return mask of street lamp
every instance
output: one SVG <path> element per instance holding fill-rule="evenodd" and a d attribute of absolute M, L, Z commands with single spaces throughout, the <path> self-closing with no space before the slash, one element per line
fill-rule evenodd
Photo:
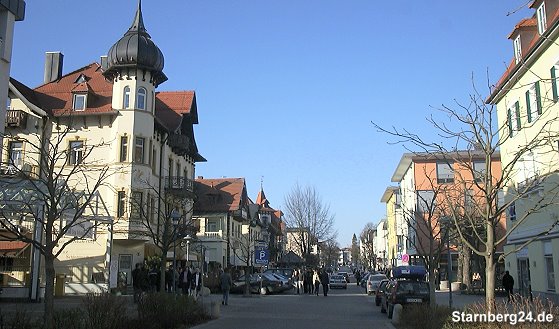
<path fill-rule="evenodd" d="M 187 236 L 183 237 L 183 243 L 187 244 L 186 245 L 186 264 L 188 268 L 189 260 L 189 245 L 192 239 L 193 238 L 189 235 L 185 235 Z"/>
<path fill-rule="evenodd" d="M 179 224 L 180 214 L 175 208 L 171 212 L 170 216 L 172 221 L 173 229 L 173 265 L 172 279 L 173 289 L 173 293 L 176 294 L 176 277 L 175 273 L 176 269 L 176 232 L 178 224 Z"/>

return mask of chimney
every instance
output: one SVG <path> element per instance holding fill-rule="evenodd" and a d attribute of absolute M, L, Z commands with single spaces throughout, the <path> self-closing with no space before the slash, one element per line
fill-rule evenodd
<path fill-rule="evenodd" d="M 105 55 L 100 57 L 101 69 L 102 67 L 103 71 L 107 70 L 108 66 L 108 57 Z"/>
<path fill-rule="evenodd" d="M 63 54 L 60 52 L 46 52 L 45 62 L 44 77 L 44 83 L 48 83 L 60 79 L 62 75 L 63 59 Z"/>

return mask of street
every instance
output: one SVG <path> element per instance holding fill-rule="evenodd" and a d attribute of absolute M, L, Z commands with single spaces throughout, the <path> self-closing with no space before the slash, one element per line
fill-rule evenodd
<path fill-rule="evenodd" d="M 197 329 L 226 328 L 243 328 L 247 329 L 254 328 L 268 328 L 272 329 L 279 328 L 300 329 L 319 328 L 389 328 L 387 324 L 389 321 L 385 314 L 380 313 L 380 309 L 375 306 L 373 298 L 364 294 L 364 289 L 352 283 L 346 289 L 336 289 L 330 290 L 327 297 L 312 295 L 299 295 L 289 292 L 275 295 L 243 297 L 242 295 L 231 295 L 229 305 L 225 306 L 220 305 L 221 309 L 221 314 L 220 318 L 195 327 Z M 220 295 L 211 295 L 215 300 L 220 301 Z"/>

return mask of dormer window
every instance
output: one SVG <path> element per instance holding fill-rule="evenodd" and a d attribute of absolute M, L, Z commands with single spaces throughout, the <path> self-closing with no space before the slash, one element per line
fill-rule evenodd
<path fill-rule="evenodd" d="M 127 109 L 130 108 L 130 88 L 131 87 L 127 86 L 124 88 L 123 101 L 123 108 Z"/>
<path fill-rule="evenodd" d="M 146 89 L 142 87 L 138 89 L 137 98 L 136 108 L 138 109 L 145 110 L 146 102 Z"/>
<path fill-rule="evenodd" d="M 520 35 L 519 35 L 513 40 L 514 54 L 516 63 L 520 62 L 522 58 L 521 42 Z"/>
<path fill-rule="evenodd" d="M 543 34 L 546 30 L 547 26 L 545 8 L 545 2 L 543 2 L 537 9 L 536 14 L 537 12 L 537 21 L 538 31 L 540 35 L 544 35 Z"/>
<path fill-rule="evenodd" d="M 87 95 L 85 94 L 74 94 L 73 97 L 73 109 L 76 111 L 81 111 L 85 110 L 86 106 L 87 99 Z"/>

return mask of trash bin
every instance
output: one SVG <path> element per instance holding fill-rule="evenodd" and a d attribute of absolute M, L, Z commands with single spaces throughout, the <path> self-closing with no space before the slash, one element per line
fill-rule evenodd
<path fill-rule="evenodd" d="M 55 296 L 64 296 L 65 282 L 66 275 L 64 274 L 57 274 L 55 280 L 55 287 L 54 292 Z"/>

